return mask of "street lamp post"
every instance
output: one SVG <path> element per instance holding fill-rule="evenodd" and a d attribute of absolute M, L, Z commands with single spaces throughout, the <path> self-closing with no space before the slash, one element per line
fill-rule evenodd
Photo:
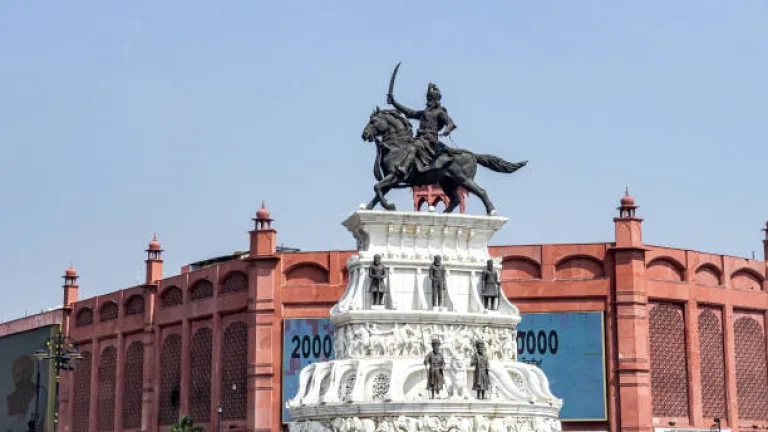
<path fill-rule="evenodd" d="M 221 432 L 222 420 L 222 406 L 220 402 L 217 409 L 217 412 L 218 416 L 217 415 L 218 421 L 217 432 Z"/>
<path fill-rule="evenodd" d="M 58 328 L 56 332 L 52 337 L 47 339 L 43 345 L 33 356 L 38 361 L 49 360 L 53 361 L 53 367 L 55 375 L 55 395 L 54 399 L 53 428 L 54 432 L 57 430 L 59 417 L 59 401 L 60 371 L 73 371 L 75 362 L 80 359 L 82 359 L 82 355 L 78 353 L 71 339 L 63 335 Z M 39 364 L 38 366 L 38 384 L 39 382 Z M 36 411 L 36 423 L 38 415 Z"/>

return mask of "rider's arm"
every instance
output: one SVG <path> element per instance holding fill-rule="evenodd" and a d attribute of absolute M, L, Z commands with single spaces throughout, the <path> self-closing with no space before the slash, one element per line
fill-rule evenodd
<path fill-rule="evenodd" d="M 396 109 L 402 113 L 407 117 L 411 119 L 417 119 L 421 117 L 423 111 L 415 110 L 407 107 L 397 102 L 391 95 L 390 99 L 391 103 Z"/>
<path fill-rule="evenodd" d="M 443 108 L 440 115 L 443 123 L 445 124 L 445 129 L 444 134 L 447 134 L 446 135 L 450 133 L 457 128 L 457 127 L 451 118 L 448 114 L 446 109 Z"/>

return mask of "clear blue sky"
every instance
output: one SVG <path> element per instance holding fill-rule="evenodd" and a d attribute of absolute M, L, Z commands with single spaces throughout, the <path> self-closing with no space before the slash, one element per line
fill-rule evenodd
<path fill-rule="evenodd" d="M 515 160 L 530 159 L 530 166 L 509 177 L 481 170 L 477 178 L 510 221 L 496 240 L 497 244 L 612 241 L 614 209 L 627 183 L 640 204 L 646 242 L 741 256 L 761 255 L 761 228 L 768 216 L 765 186 L 768 157 L 768 1 L 668 1 L 621 2 L 575 1 L 418 2 L 262 1 L 0 2 L 0 203 L 0 269 L 3 299 L 0 321 L 61 303 L 61 275 L 71 261 L 81 273 L 81 299 L 135 284 L 143 272 L 144 248 L 155 231 L 166 250 L 166 276 L 189 262 L 246 248 L 250 219 L 264 198 L 269 203 L 281 243 L 309 250 L 346 249 L 355 245 L 339 222 L 371 195 L 373 148 L 359 138 L 373 106 L 383 104 L 392 67 L 402 60 L 396 91 L 399 100 L 416 108 L 423 103 L 427 82 L 437 82 L 458 128 L 452 137 L 461 146 Z M 403 208 L 411 203 L 407 191 L 399 191 L 395 201 Z M 469 211 L 480 212 L 479 202 L 472 197 Z"/>

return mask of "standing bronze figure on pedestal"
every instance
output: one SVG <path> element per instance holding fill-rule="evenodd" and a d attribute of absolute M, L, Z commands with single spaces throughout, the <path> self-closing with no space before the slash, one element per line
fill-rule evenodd
<path fill-rule="evenodd" d="M 378 254 L 374 255 L 373 263 L 369 268 L 368 274 L 371 280 L 369 291 L 372 295 L 372 304 L 376 306 L 383 305 L 383 301 L 386 290 L 385 282 L 384 281 L 387 276 L 387 268 L 381 264 L 381 256 Z"/>
<path fill-rule="evenodd" d="M 473 388 L 477 393 L 477 399 L 486 399 L 486 392 L 489 388 L 490 383 L 489 370 L 489 360 L 485 353 L 485 346 L 483 341 L 479 340 L 476 343 L 476 353 L 472 356 L 471 364 L 474 368 L 473 381 Z"/>
<path fill-rule="evenodd" d="M 441 258 L 439 255 L 434 257 L 433 263 L 430 267 L 429 276 L 431 280 L 432 290 L 432 304 L 433 308 L 441 308 L 443 305 L 445 291 L 447 290 L 446 283 L 446 272 L 441 262 Z"/>
<path fill-rule="evenodd" d="M 428 353 L 424 361 L 425 366 L 427 366 L 427 388 L 430 395 L 430 399 L 434 399 L 442 389 L 444 382 L 444 376 L 443 372 L 445 364 L 443 355 L 439 352 L 440 344 L 440 340 L 435 337 L 432 341 L 432 352 Z"/>
<path fill-rule="evenodd" d="M 500 284 L 498 274 L 493 268 L 494 264 L 492 259 L 487 260 L 487 267 L 483 271 L 481 278 L 482 278 L 482 291 L 481 293 L 485 309 L 490 310 L 497 310 L 500 293 Z"/>

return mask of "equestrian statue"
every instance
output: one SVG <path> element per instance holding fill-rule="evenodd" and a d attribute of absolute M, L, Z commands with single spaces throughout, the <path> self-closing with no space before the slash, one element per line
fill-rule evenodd
<path fill-rule="evenodd" d="M 474 180 L 478 164 L 499 173 L 512 173 L 526 165 L 527 161 L 512 163 L 494 155 L 473 153 L 467 150 L 450 147 L 440 142 L 439 137 L 448 137 L 456 127 L 445 107 L 441 105 L 441 92 L 435 84 L 429 82 L 426 95 L 426 107 L 422 110 L 411 109 L 396 101 L 393 94 L 395 79 L 401 63 L 397 63 L 391 77 L 386 101 L 396 109 L 383 110 L 376 107 L 362 133 L 362 139 L 376 144 L 377 152 L 374 168 L 374 175 L 377 181 L 374 187 L 376 195 L 365 208 L 372 209 L 379 203 L 387 210 L 395 210 L 395 206 L 387 201 L 385 195 L 392 189 L 438 184 L 450 200 L 444 211 L 450 214 L 460 203 L 458 188 L 462 187 L 482 200 L 488 215 L 495 215 L 496 211 L 487 194 Z M 419 126 L 415 137 L 409 119 L 418 120 Z"/>

